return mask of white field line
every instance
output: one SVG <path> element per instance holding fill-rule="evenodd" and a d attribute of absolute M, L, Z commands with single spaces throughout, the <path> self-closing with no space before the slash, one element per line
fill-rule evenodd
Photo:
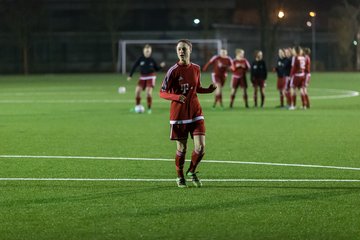
<path fill-rule="evenodd" d="M 106 179 L 102 178 L 0 178 L 0 181 L 77 181 L 100 182 L 156 182 L 174 182 L 174 179 L 148 179 L 126 178 L 110 178 Z M 360 179 L 201 179 L 201 181 L 206 182 L 360 182 Z"/>
<path fill-rule="evenodd" d="M 173 162 L 175 159 L 153 158 L 141 158 L 119 157 L 107 157 L 85 156 L 46 156 L 24 155 L 0 155 L 0 158 L 7 159 L 15 158 L 28 159 L 30 158 L 35 159 L 77 159 L 100 160 L 113 160 L 134 161 L 162 161 Z M 229 160 L 205 160 L 201 163 L 206 163 L 229 164 L 235 164 L 258 165 L 279 166 L 294 167 L 315 168 L 332 169 L 345 170 L 349 170 L 360 171 L 360 168 L 353 167 L 335 166 L 318 165 L 308 164 L 298 164 L 282 163 L 260 162 L 237 161 Z"/>
<path fill-rule="evenodd" d="M 0 99 L 0 104 L 41 104 L 39 103 L 46 104 L 77 104 L 84 103 L 88 104 L 95 103 L 112 103 L 116 104 L 123 103 L 133 103 L 133 99 L 69 99 L 49 100 L 45 100 L 23 99 Z M 317 99 L 321 100 L 326 99 L 338 99 L 343 98 L 354 97 L 359 96 L 359 92 L 350 90 L 325 89 L 321 89 L 321 91 L 326 92 L 335 93 L 336 95 L 312 96 L 311 95 L 311 99 Z M 157 103 L 164 103 L 168 104 L 168 101 L 164 101 L 159 99 L 156 99 L 152 102 Z M 266 99 L 269 101 L 275 101 L 279 99 L 275 97 L 271 97 Z M 213 102 L 213 99 L 202 99 L 201 102 Z M 14 96 L 24 94 L 22 93 L 14 93 Z M 224 99 L 226 103 L 229 99 Z M 40 92 L 36 94 L 41 94 Z"/>

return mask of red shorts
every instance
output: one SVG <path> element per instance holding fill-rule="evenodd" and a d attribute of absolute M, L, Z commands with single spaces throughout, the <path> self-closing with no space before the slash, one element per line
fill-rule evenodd
<path fill-rule="evenodd" d="M 226 79 L 226 75 L 222 76 L 217 75 L 214 73 L 212 73 L 212 81 L 214 84 L 218 84 L 223 87 Z"/>
<path fill-rule="evenodd" d="M 280 92 L 281 91 L 285 90 L 286 86 L 286 77 L 278 77 L 277 82 L 277 88 Z"/>
<path fill-rule="evenodd" d="M 231 87 L 235 89 L 236 89 L 240 86 L 243 89 L 247 89 L 248 85 L 247 84 L 246 76 L 241 77 L 239 76 L 233 75 L 232 78 L 231 83 Z"/>
<path fill-rule="evenodd" d="M 266 84 L 265 83 L 265 79 L 257 78 L 253 78 L 252 81 L 253 87 L 257 87 L 264 88 Z"/>
<path fill-rule="evenodd" d="M 305 76 L 293 76 L 291 79 L 290 87 L 293 88 L 299 88 L 297 89 L 304 87 L 305 87 L 306 80 Z"/>
<path fill-rule="evenodd" d="M 170 127 L 170 139 L 173 140 L 184 140 L 188 139 L 188 138 L 189 132 L 192 139 L 194 135 L 205 135 L 205 130 L 206 132 L 204 120 L 199 120 L 188 124 L 171 124 Z"/>
<path fill-rule="evenodd" d="M 150 73 L 152 74 L 141 75 L 138 82 L 138 86 L 144 90 L 148 87 L 153 88 L 154 88 L 155 84 L 156 77 L 155 73 Z"/>

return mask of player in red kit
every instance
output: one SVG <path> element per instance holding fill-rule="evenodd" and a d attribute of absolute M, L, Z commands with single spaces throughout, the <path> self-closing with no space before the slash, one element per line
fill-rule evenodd
<path fill-rule="evenodd" d="M 306 103 L 306 108 L 310 108 L 310 103 L 307 89 L 310 83 L 311 73 L 311 61 L 310 56 L 311 52 L 310 48 L 304 48 L 305 66 L 305 86 L 304 91 L 305 89 L 304 95 Z"/>
<path fill-rule="evenodd" d="M 222 98 L 222 89 L 226 80 L 227 75 L 227 71 L 232 68 L 233 64 L 232 59 L 226 54 L 228 54 L 226 49 L 221 49 L 219 55 L 214 56 L 207 62 L 203 68 L 203 71 L 206 71 L 210 65 L 213 65 L 212 82 L 216 85 L 215 100 L 213 106 L 215 109 L 217 102 L 219 102 L 220 106 L 223 107 Z"/>
<path fill-rule="evenodd" d="M 185 174 L 191 177 L 193 184 L 197 187 L 203 186 L 196 174 L 196 168 L 204 156 L 205 140 L 205 128 L 203 112 L 196 93 L 211 93 L 217 88 L 213 83 L 207 88 L 202 88 L 200 80 L 200 66 L 190 62 L 190 57 L 192 49 L 192 45 L 189 40 L 183 39 L 178 41 L 176 49 L 179 62 L 169 69 L 163 81 L 160 93 L 160 97 L 171 101 L 170 110 L 170 139 L 176 141 L 177 145 L 177 150 L 175 159 L 175 163 L 177 174 L 177 183 L 178 187 L 187 187 L 183 170 L 185 162 L 188 135 L 190 134 L 194 141 L 194 149 L 192 153 L 190 166 Z"/>
<path fill-rule="evenodd" d="M 233 73 L 231 83 L 230 107 L 231 108 L 233 107 L 233 105 L 236 93 L 239 86 L 243 89 L 243 99 L 245 103 L 245 107 L 249 109 L 248 102 L 247 87 L 246 72 L 250 69 L 250 65 L 248 61 L 244 56 L 245 53 L 243 49 L 236 49 L 235 53 L 236 55 L 235 59 L 233 61 Z"/>
<path fill-rule="evenodd" d="M 290 75 L 291 79 L 290 88 L 291 86 L 291 104 L 289 110 L 294 110 L 296 105 L 296 89 L 300 89 L 303 106 L 306 106 L 306 100 L 304 96 L 305 90 L 304 91 L 305 85 L 305 75 L 306 61 L 304 55 L 303 57 L 303 52 L 302 47 L 298 46 L 293 49 L 295 50 L 294 51 L 295 55 L 292 60 L 292 66 Z"/>

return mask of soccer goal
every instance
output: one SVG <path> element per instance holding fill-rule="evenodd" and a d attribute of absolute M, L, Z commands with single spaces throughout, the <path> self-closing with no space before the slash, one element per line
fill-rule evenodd
<path fill-rule="evenodd" d="M 118 54 L 117 69 L 119 73 L 125 74 L 130 71 L 132 65 L 142 53 L 143 48 L 145 44 L 150 44 L 152 47 L 152 57 L 159 63 L 164 61 L 167 67 L 171 66 L 178 61 L 176 54 L 175 47 L 178 40 L 120 40 L 118 43 Z M 191 57 L 191 61 L 197 64 L 202 65 L 206 63 L 213 54 L 218 54 L 223 45 L 222 41 L 218 39 L 190 39 L 193 45 L 193 49 Z"/>

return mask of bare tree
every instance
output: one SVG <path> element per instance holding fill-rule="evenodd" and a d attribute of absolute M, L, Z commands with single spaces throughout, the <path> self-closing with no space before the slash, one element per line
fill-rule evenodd
<path fill-rule="evenodd" d="M 22 62 L 23 70 L 24 75 L 29 73 L 29 52 L 31 35 L 35 30 L 39 23 L 43 12 L 43 4 L 42 0 L 1 0 L 0 5 L 3 11 L 3 15 L 4 23 L 7 27 L 14 35 L 16 39 L 17 44 L 20 50 Z"/>
<path fill-rule="evenodd" d="M 127 9 L 127 5 L 126 1 L 106 0 L 98 1 L 100 0 L 92 0 L 90 9 L 91 15 L 97 21 L 101 23 L 106 29 L 109 35 L 111 44 L 112 67 L 114 72 L 116 72 L 117 52 L 117 44 L 118 40 L 117 35 L 118 30 L 123 23 L 124 17 L 126 13 Z"/>

